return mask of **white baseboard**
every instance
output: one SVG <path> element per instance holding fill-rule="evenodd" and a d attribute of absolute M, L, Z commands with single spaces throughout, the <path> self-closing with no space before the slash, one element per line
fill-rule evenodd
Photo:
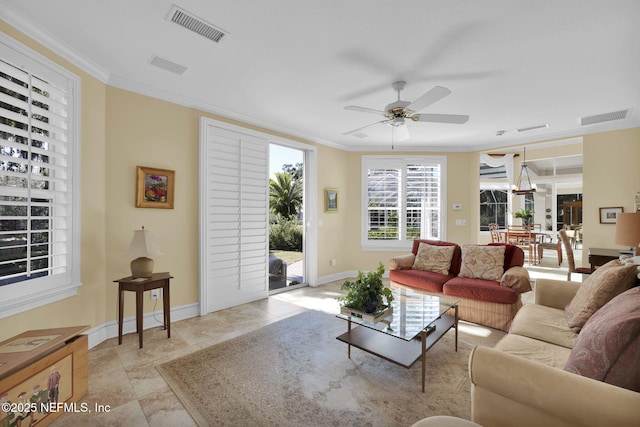
<path fill-rule="evenodd" d="M 118 324 L 117 320 L 113 320 L 89 329 L 86 333 L 88 336 L 88 347 L 92 348 L 106 340 L 118 336 Z M 199 302 L 171 308 L 171 320 L 173 322 L 199 316 L 200 314 L 200 304 Z M 153 312 L 144 313 L 143 322 L 143 330 L 149 329 L 155 327 L 162 326 L 163 317 L 162 308 Z M 358 271 L 345 271 L 338 273 L 319 277 L 317 284 L 320 285 L 332 282 L 357 277 Z M 123 325 L 123 334 L 134 333 L 136 330 L 136 321 L 135 316 L 124 318 Z M 388 271 L 384 276 L 388 278 Z"/>
<path fill-rule="evenodd" d="M 357 275 L 359 271 L 345 271 L 339 273 L 323 276 L 318 278 L 318 285 L 320 285 L 335 281 L 344 280 L 349 278 L 354 279 Z M 384 272 L 383 278 L 388 278 L 389 276 L 388 270 Z"/>
<path fill-rule="evenodd" d="M 88 339 L 88 347 L 92 348 L 104 341 L 118 336 L 118 324 L 117 319 L 92 328 L 87 331 Z M 173 322 L 190 318 L 200 316 L 199 303 L 193 303 L 177 307 L 171 308 L 171 321 Z M 143 330 L 163 325 L 163 314 L 162 309 L 152 312 L 144 313 L 143 322 Z M 132 333 L 136 332 L 136 320 L 135 316 L 124 318 L 123 325 L 123 334 Z"/>

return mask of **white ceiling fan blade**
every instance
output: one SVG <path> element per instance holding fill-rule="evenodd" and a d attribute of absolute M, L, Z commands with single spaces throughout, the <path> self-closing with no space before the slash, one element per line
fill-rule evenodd
<path fill-rule="evenodd" d="M 384 111 L 382 111 L 368 108 L 364 107 L 355 106 L 351 105 L 352 106 L 347 106 L 343 108 L 346 110 L 355 111 L 368 113 L 385 115 L 387 113 Z"/>
<path fill-rule="evenodd" d="M 379 124 L 383 124 L 391 122 L 393 120 L 384 120 L 382 121 L 376 122 L 347 132 L 343 133 L 343 135 L 349 135 L 357 133 L 360 131 L 375 125 Z"/>
<path fill-rule="evenodd" d="M 408 140 L 410 137 L 408 126 L 406 124 L 394 127 L 393 128 L 393 132 L 395 132 L 395 134 L 394 139 L 399 142 Z"/>
<path fill-rule="evenodd" d="M 470 116 L 466 115 L 440 114 L 419 114 L 417 121 L 422 122 L 435 122 L 440 123 L 459 124 L 463 124 L 467 122 Z"/>
<path fill-rule="evenodd" d="M 452 92 L 448 89 L 440 86 L 436 86 L 412 102 L 407 108 L 413 111 L 418 112 L 423 109 L 430 105 L 447 96 Z"/>

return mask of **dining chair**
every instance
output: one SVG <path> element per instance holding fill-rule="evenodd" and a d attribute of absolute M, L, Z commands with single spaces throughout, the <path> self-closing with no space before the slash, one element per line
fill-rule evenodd
<path fill-rule="evenodd" d="M 500 232 L 499 225 L 496 223 L 490 223 L 489 225 L 488 223 L 489 230 L 491 235 L 492 243 L 501 242 L 503 242 L 502 233 Z"/>
<path fill-rule="evenodd" d="M 558 260 L 559 267 L 562 263 L 563 258 L 562 251 L 562 245 L 559 237 L 556 242 L 550 242 L 542 241 L 537 243 L 538 256 L 538 260 L 542 261 L 543 257 L 543 251 L 546 249 L 556 251 Z"/>
<path fill-rule="evenodd" d="M 505 236 L 506 243 L 510 243 L 519 247 L 528 254 L 528 264 L 531 265 L 536 263 L 536 254 L 534 250 L 536 244 L 534 235 L 532 233 L 530 228 L 520 225 L 509 225 L 507 227 L 506 238 Z"/>
<path fill-rule="evenodd" d="M 566 252 L 569 270 L 568 273 L 567 280 L 571 282 L 571 277 L 572 273 L 590 274 L 594 271 L 588 267 L 577 267 L 576 269 L 572 245 L 565 229 L 559 230 L 559 235 Z"/>

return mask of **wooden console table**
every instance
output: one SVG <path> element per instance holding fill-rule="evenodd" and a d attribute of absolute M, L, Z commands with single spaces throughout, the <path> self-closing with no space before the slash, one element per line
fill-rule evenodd
<path fill-rule="evenodd" d="M 143 348 L 143 296 L 145 291 L 156 289 L 163 289 L 163 303 L 164 327 L 167 331 L 167 337 L 170 338 L 170 281 L 173 277 L 166 271 L 161 273 L 153 273 L 151 277 L 147 278 L 134 278 L 130 276 L 113 281 L 119 283 L 118 308 L 119 306 L 118 323 L 118 345 L 122 344 L 124 303 L 124 291 L 134 291 L 136 294 L 136 331 L 139 336 L 139 348 Z"/>
<path fill-rule="evenodd" d="M 27 331 L 0 343 L 0 399 L 3 405 L 0 415 L 0 425 L 20 425 L 20 419 L 23 426 L 32 425 L 45 426 L 64 413 L 64 405 L 71 407 L 70 403 L 79 402 L 88 392 L 88 336 L 80 334 L 90 326 L 70 327 Z M 5 409 L 5 403 L 10 405 Z"/>
<path fill-rule="evenodd" d="M 596 248 L 589 248 L 588 255 L 589 262 L 592 270 L 598 267 L 603 265 L 612 260 L 617 260 L 620 256 L 620 252 L 618 249 Z"/>

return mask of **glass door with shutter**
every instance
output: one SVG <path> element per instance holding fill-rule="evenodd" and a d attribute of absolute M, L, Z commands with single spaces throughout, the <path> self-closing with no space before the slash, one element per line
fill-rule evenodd
<path fill-rule="evenodd" d="M 269 150 L 269 255 L 268 263 L 269 275 L 269 292 L 275 293 L 301 286 L 305 283 L 304 218 L 304 150 L 289 147 L 271 142 Z"/>

